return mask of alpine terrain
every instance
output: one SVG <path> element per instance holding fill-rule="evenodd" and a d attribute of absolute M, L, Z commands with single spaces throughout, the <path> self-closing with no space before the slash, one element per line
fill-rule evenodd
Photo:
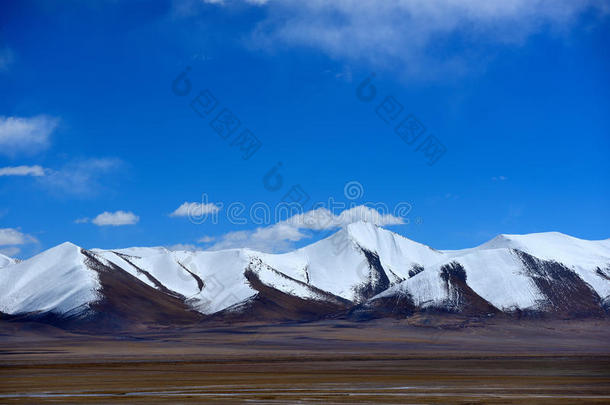
<path fill-rule="evenodd" d="M 477 247 L 461 250 L 436 250 L 369 223 L 359 222 L 347 226 L 328 238 L 289 253 L 271 254 L 245 249 L 217 251 L 171 251 L 164 248 L 133 248 L 117 250 L 87 250 L 70 243 L 64 243 L 21 262 L 0 255 L 0 311 L 5 319 L 47 321 L 62 326 L 109 328 L 135 327 L 153 324 L 188 324 L 209 320 L 310 320 L 334 317 L 365 319 L 384 317 L 406 317 L 421 312 L 456 313 L 469 316 L 605 317 L 610 309 L 610 240 L 589 241 L 554 232 L 523 235 L 501 235 Z"/>

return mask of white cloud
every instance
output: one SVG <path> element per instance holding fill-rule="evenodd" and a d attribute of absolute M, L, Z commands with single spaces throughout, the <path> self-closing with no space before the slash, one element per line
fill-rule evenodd
<path fill-rule="evenodd" d="M 240 231 L 230 232 L 222 236 L 219 241 L 209 248 L 209 250 L 219 250 L 237 248 L 248 248 L 264 252 L 279 252 L 291 249 L 294 241 L 290 239 L 289 235 L 283 235 L 276 229 L 268 232 L 267 228 L 260 228 L 254 231 Z M 298 239 L 304 238 L 304 235 Z M 268 237 L 272 235 L 272 239 Z"/>
<path fill-rule="evenodd" d="M 381 226 L 403 224 L 404 219 L 388 214 L 381 214 L 375 209 L 364 206 L 357 206 L 342 212 L 338 215 L 334 215 L 331 211 L 325 208 L 321 208 L 292 216 L 286 220 L 267 227 L 260 227 L 252 231 L 238 231 L 224 234 L 209 250 L 216 250 L 245 247 L 266 252 L 275 252 L 288 250 L 294 247 L 294 243 L 312 236 L 307 230 L 330 230 L 359 221 L 367 221 Z"/>
<path fill-rule="evenodd" d="M 215 239 L 214 237 L 208 236 L 204 236 L 197 240 L 198 243 L 210 243 L 214 241 Z"/>
<path fill-rule="evenodd" d="M 124 165 L 121 160 L 110 158 L 94 158 L 70 162 L 58 170 L 46 169 L 46 176 L 40 178 L 40 183 L 52 192 L 63 195 L 67 195 L 86 196 L 99 194 L 103 189 L 101 178 L 109 173 L 117 170 Z"/>
<path fill-rule="evenodd" d="M 261 6 L 269 2 L 269 0 L 173 0 L 171 4 L 172 4 L 171 12 L 173 16 L 179 18 L 196 16 L 200 13 L 205 12 L 205 7 L 209 5 L 223 6 L 227 6 L 245 4 Z"/>
<path fill-rule="evenodd" d="M 467 71 L 481 65 L 486 56 L 485 47 L 491 44 L 520 44 L 533 34 L 549 29 L 555 31 L 568 30 L 582 13 L 592 7 L 604 17 L 609 11 L 608 3 L 591 0 L 456 0 L 306 0 L 269 1 L 267 18 L 260 23 L 252 35 L 251 44 L 254 48 L 272 49 L 281 46 L 300 46 L 318 49 L 340 61 L 365 62 L 373 68 L 384 68 L 398 71 L 408 75 L 428 76 Z M 444 45 L 451 42 L 451 48 Z"/>
<path fill-rule="evenodd" d="M 41 115 L 29 118 L 0 116 L 0 153 L 11 156 L 18 154 L 32 154 L 45 149 L 49 146 L 50 141 L 50 137 L 58 125 L 59 121 L 57 118 Z"/>
<path fill-rule="evenodd" d="M 171 251 L 189 251 L 193 252 L 202 250 L 201 247 L 191 244 L 174 244 L 176 245 L 167 246 L 166 248 Z"/>
<path fill-rule="evenodd" d="M 266 4 L 270 0 L 242 0 L 246 3 L 256 5 L 262 5 Z M 213 4 L 222 5 L 226 4 L 225 0 L 202 0 L 203 3 L 208 4 Z M 239 1 L 232 0 L 234 1 L 229 0 L 227 3 L 231 2 L 235 3 Z"/>
<path fill-rule="evenodd" d="M 37 239 L 29 235 L 25 234 L 18 230 L 13 228 L 0 228 L 0 246 L 23 245 L 29 243 L 36 243 Z"/>
<path fill-rule="evenodd" d="M 325 230 L 332 229 L 347 225 L 354 222 L 365 221 L 381 226 L 403 224 L 404 220 L 402 218 L 394 216 L 390 214 L 380 214 L 378 210 L 368 207 L 364 205 L 360 205 L 343 211 L 339 215 L 335 215 L 329 210 L 325 208 L 320 208 L 303 213 L 295 215 L 285 221 L 286 223 L 298 228 L 302 228 L 316 230 Z"/>
<path fill-rule="evenodd" d="M 0 168 L 0 177 L 5 176 L 30 176 L 37 177 L 37 182 L 53 194 L 79 196 L 84 197 L 98 194 L 106 190 L 101 179 L 106 175 L 117 170 L 123 166 L 122 160 L 111 158 L 88 158 L 90 159 L 79 160 L 68 162 L 62 167 L 58 169 L 45 168 L 38 165 L 30 166 L 12 166 Z"/>
<path fill-rule="evenodd" d="M 131 212 L 120 211 L 112 212 L 104 212 L 93 219 L 91 222 L 99 226 L 116 226 L 131 225 L 136 224 L 139 220 L 138 216 Z"/>
<path fill-rule="evenodd" d="M 62 167 L 58 169 L 45 168 L 38 165 L 30 166 L 10 166 L 0 168 L 0 177 L 5 176 L 32 176 L 37 178 L 37 183 L 45 188 L 52 193 L 64 196 L 67 195 L 84 197 L 99 194 L 105 191 L 103 177 L 116 171 L 125 165 L 121 160 L 113 158 L 90 158 L 88 159 L 72 161 L 67 163 Z"/>
<path fill-rule="evenodd" d="M 220 207 L 213 203 L 203 203 L 189 202 L 185 202 L 178 207 L 175 211 L 170 214 L 171 217 L 200 217 L 207 214 L 219 212 Z"/>
<path fill-rule="evenodd" d="M 13 246 L 12 247 L 0 248 L 0 254 L 10 257 L 13 257 L 17 255 L 21 252 L 21 249 L 17 247 Z"/>
<path fill-rule="evenodd" d="M 40 166 L 37 165 L 33 166 L 22 166 L 6 167 L 0 168 L 0 176 L 32 176 L 39 177 L 45 175 L 45 169 Z"/>
<path fill-rule="evenodd" d="M 90 218 L 86 217 L 82 217 L 84 218 L 79 218 L 75 220 L 74 221 L 75 224 L 79 224 L 88 223 L 90 222 Z"/>
<path fill-rule="evenodd" d="M 338 217 L 339 224 L 342 226 L 359 221 L 366 221 L 381 226 L 404 224 L 404 219 L 390 214 L 381 214 L 376 210 L 366 206 L 360 205 L 362 206 L 357 206 L 342 212 Z"/>

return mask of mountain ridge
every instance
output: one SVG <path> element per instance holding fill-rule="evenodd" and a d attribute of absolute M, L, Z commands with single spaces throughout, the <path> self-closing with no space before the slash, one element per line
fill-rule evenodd
<path fill-rule="evenodd" d="M 245 249 L 197 252 L 171 251 L 164 248 L 83 249 L 67 241 L 20 263 L 11 263 L 0 269 L 0 312 L 8 316 L 26 318 L 48 314 L 56 318 L 85 319 L 102 319 L 113 327 L 123 327 L 134 322 L 141 324 L 198 322 L 207 318 L 309 320 L 317 317 L 344 316 L 357 307 L 359 316 L 407 316 L 419 311 L 437 311 L 470 315 L 533 313 L 564 317 L 607 316 L 610 300 L 610 240 L 589 241 L 554 232 L 519 235 L 500 235 L 477 247 L 459 250 L 437 250 L 370 223 L 360 222 L 348 225 L 329 237 L 291 252 L 274 254 Z"/>

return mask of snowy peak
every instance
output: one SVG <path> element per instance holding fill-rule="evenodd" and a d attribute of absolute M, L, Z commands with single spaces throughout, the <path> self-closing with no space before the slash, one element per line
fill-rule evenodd
<path fill-rule="evenodd" d="M 414 246 L 425 248 L 432 250 L 430 247 L 411 240 L 391 231 L 385 229 L 372 223 L 364 221 L 359 221 L 348 225 L 343 228 L 343 232 L 347 233 L 347 236 L 356 242 L 361 246 L 370 250 L 374 250 L 399 244 L 410 244 Z"/>
<path fill-rule="evenodd" d="M 407 238 L 373 224 L 366 222 L 359 222 L 348 225 L 344 230 L 351 240 L 355 242 L 359 247 L 379 254 L 380 258 L 387 260 L 393 257 L 395 259 L 401 258 L 412 264 L 418 263 L 433 262 L 438 260 L 442 257 L 443 253 L 425 245 L 411 240 Z"/>
<path fill-rule="evenodd" d="M 370 223 L 364 222 L 357 222 L 344 227 L 333 235 L 296 251 L 278 255 L 258 255 L 270 266 L 293 278 L 338 297 L 355 302 L 362 302 L 384 289 L 408 278 L 410 274 L 424 264 L 438 262 L 444 257 L 442 253 Z"/>
<path fill-rule="evenodd" d="M 409 272 L 416 268 L 423 266 L 428 266 L 438 262 L 444 260 L 445 256 L 443 252 L 438 251 L 428 246 L 411 240 L 395 233 L 371 224 L 359 222 L 348 226 L 348 232 L 360 248 L 364 249 L 377 254 L 384 268 L 389 268 L 393 274 L 403 279 L 409 277 Z"/>
<path fill-rule="evenodd" d="M 501 235 L 475 248 L 453 251 L 444 251 L 445 259 L 437 263 L 428 263 L 422 272 L 379 295 L 378 299 L 400 296 L 408 296 L 415 307 L 452 308 L 459 311 L 465 311 L 467 307 L 485 308 L 485 303 L 499 311 L 508 312 L 519 310 L 560 313 L 564 315 L 583 314 L 595 315 L 606 311 L 610 302 L 610 244 L 608 240 L 596 241 L 587 241 L 556 232 L 548 232 L 523 235 Z M 451 277 L 452 273 L 463 275 L 463 277 Z"/>
<path fill-rule="evenodd" d="M 375 251 L 385 246 L 390 246 L 396 244 L 395 240 L 398 235 L 390 231 L 384 229 L 374 224 L 367 222 L 362 221 L 350 224 L 345 227 L 344 231 L 348 237 L 362 247 L 366 249 Z"/>
<path fill-rule="evenodd" d="M 49 312 L 65 314 L 72 314 L 86 311 L 88 305 L 98 298 L 99 283 L 96 273 L 85 265 L 85 258 L 81 252 L 81 248 L 71 243 L 64 243 L 39 254 L 30 259 L 4 268 L 0 274 L 0 312 L 11 314 Z"/>
<path fill-rule="evenodd" d="M 508 248 L 517 248 L 531 244 L 550 243 L 555 245 L 560 244 L 565 244 L 576 243 L 583 240 L 558 232 L 540 232 L 542 233 L 520 234 L 502 234 L 498 235 L 489 241 L 479 246 L 478 248 L 485 249 Z"/>
<path fill-rule="evenodd" d="M 481 250 L 502 248 L 519 250 L 545 260 L 557 260 L 573 266 L 586 264 L 593 265 L 606 263 L 607 258 L 610 257 L 610 240 L 605 240 L 593 241 L 581 239 L 557 232 L 545 232 L 520 235 L 512 235 L 502 234 L 476 248 Z"/>

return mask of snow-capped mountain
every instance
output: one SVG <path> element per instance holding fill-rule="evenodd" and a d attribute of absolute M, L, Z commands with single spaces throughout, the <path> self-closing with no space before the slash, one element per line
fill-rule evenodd
<path fill-rule="evenodd" d="M 8 266 L 0 270 L 0 312 L 11 314 L 51 312 L 64 315 L 76 314 L 86 310 L 88 304 L 98 299 L 100 286 L 96 273 L 85 264 L 85 257 L 81 252 L 80 248 L 70 243 L 65 243 L 46 251 L 26 261 Z"/>
<path fill-rule="evenodd" d="M 327 239 L 285 254 L 270 254 L 244 249 L 204 252 L 170 251 L 164 248 L 135 248 L 116 250 L 86 250 L 67 242 L 20 263 L 12 263 L 0 269 L 0 312 L 11 316 L 79 320 L 114 326 L 129 323 L 188 323 L 211 317 L 240 317 L 248 319 L 310 319 L 339 314 L 361 314 L 404 316 L 420 311 L 437 311 L 476 314 L 527 312 L 579 316 L 605 315 L 610 303 L 610 240 L 588 241 L 553 232 L 524 235 L 501 235 L 475 248 L 453 251 L 439 251 L 368 223 L 358 222 L 347 226 Z"/>

